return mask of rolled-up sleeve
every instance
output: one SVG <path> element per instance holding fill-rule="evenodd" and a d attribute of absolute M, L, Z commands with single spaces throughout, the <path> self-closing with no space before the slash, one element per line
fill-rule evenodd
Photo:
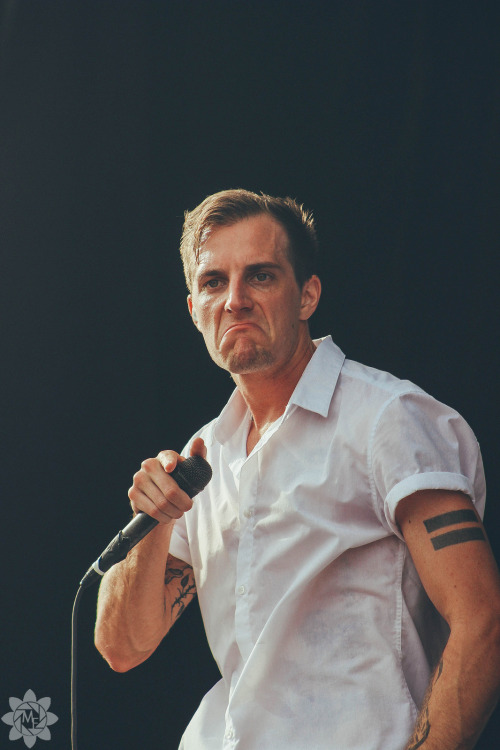
<path fill-rule="evenodd" d="M 421 391 L 414 391 L 398 395 L 388 401 L 380 412 L 372 430 L 370 452 L 371 477 L 374 499 L 391 530 L 402 539 L 395 517 L 396 508 L 400 500 L 420 490 L 448 490 L 461 492 L 469 496 L 474 503 L 479 514 L 483 516 L 485 499 L 485 480 L 480 450 L 476 437 L 467 423 L 457 412 Z"/>
<path fill-rule="evenodd" d="M 185 562 L 190 565 L 192 565 L 191 556 L 187 538 L 187 532 L 185 519 L 184 515 L 176 521 L 176 522 L 173 530 L 169 549 L 169 553 L 175 557 Z"/>

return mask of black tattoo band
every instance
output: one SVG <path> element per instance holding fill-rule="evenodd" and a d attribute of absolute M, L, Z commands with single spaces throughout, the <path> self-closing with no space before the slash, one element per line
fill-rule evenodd
<path fill-rule="evenodd" d="M 424 522 L 427 532 L 431 533 L 444 527 L 465 522 L 472 522 L 479 523 L 476 515 L 472 509 L 462 509 L 445 513 L 426 520 Z"/>
<path fill-rule="evenodd" d="M 479 528 L 465 528 L 452 531 L 438 536 L 431 539 L 432 544 L 435 550 L 438 550 L 448 546 L 454 545 L 470 541 L 485 541 L 485 537 L 482 530 Z"/>

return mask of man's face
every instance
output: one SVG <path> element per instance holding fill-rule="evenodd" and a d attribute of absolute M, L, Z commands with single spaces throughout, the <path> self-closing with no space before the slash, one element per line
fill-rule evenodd
<path fill-rule="evenodd" d="M 276 371 L 290 361 L 304 336 L 308 336 L 306 321 L 315 309 L 317 302 L 311 303 L 307 282 L 300 291 L 287 252 L 288 238 L 282 226 L 266 213 L 239 221 L 234 225 L 214 229 L 203 245 L 194 277 L 192 294 L 188 298 L 188 304 L 195 323 L 202 334 L 211 357 L 218 365 L 234 374 L 246 374 L 265 370 Z"/>

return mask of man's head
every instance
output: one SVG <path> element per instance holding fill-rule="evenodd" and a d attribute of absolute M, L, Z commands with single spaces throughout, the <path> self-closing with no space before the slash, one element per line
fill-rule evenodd
<path fill-rule="evenodd" d="M 316 266 L 318 246 L 313 216 L 294 200 L 290 198 L 277 198 L 240 189 L 222 191 L 209 196 L 191 212 L 186 212 L 180 250 L 187 284 L 190 291 L 202 246 L 212 232 L 218 228 L 232 225 L 244 219 L 262 214 L 266 214 L 278 221 L 285 230 L 288 240 L 287 251 L 299 288 L 316 272 Z"/>
<path fill-rule="evenodd" d="M 188 305 L 194 324 L 202 334 L 212 359 L 235 376 L 267 372 L 265 377 L 296 370 L 297 361 L 307 361 L 313 348 L 307 322 L 317 307 L 321 291 L 320 281 L 312 271 L 312 258 L 303 250 L 315 245 L 306 224 L 311 218 L 295 204 L 270 198 L 276 211 L 262 209 L 270 202 L 245 191 L 228 191 L 222 195 L 225 210 L 222 214 L 209 204 L 210 222 L 205 221 L 203 204 L 191 214 L 201 213 L 184 234 L 184 241 L 191 233 L 191 252 L 186 254 L 186 274 L 190 291 Z M 238 210 L 234 205 L 233 196 L 238 199 Z M 241 210 L 242 197 L 246 213 Z M 220 205 L 221 197 L 214 196 Z M 292 258 L 299 258 L 294 266 Z"/>

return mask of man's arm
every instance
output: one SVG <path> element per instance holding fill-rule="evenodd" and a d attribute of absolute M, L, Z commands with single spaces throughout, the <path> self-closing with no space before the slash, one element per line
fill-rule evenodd
<path fill-rule="evenodd" d="M 144 511 L 159 521 L 158 525 L 132 549 L 128 556 L 104 575 L 99 592 L 95 633 L 95 645 L 114 670 L 122 672 L 131 669 L 146 660 L 154 651 L 196 593 L 192 567 L 168 554 L 174 522 L 193 506 L 193 502 L 169 475 L 180 459 L 177 453 L 166 451 L 159 454 L 156 459 L 147 459 L 135 476 L 129 495 L 134 511 Z M 205 455 L 203 441 L 199 439 L 193 442 L 191 454 Z"/>
<path fill-rule="evenodd" d="M 482 524 L 469 498 L 459 493 L 435 490 L 418 492 L 400 502 L 396 512 L 396 518 L 427 594 L 450 627 L 450 636 L 440 662 L 431 679 L 414 732 L 406 750 L 468 750 L 473 748 L 500 695 L 500 576 Z"/>

